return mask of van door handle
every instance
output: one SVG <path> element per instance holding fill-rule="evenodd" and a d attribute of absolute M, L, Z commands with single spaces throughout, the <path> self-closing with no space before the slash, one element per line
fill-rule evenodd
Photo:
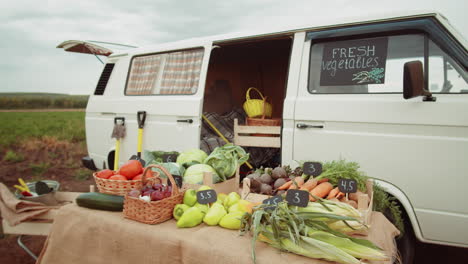
<path fill-rule="evenodd" d="M 324 126 L 322 125 L 311 125 L 300 123 L 299 123 L 295 126 L 299 129 L 314 128 L 324 128 Z"/>
<path fill-rule="evenodd" d="M 193 123 L 193 119 L 180 119 L 182 120 L 177 120 L 177 122 L 185 123 L 189 123 L 189 124 Z"/>

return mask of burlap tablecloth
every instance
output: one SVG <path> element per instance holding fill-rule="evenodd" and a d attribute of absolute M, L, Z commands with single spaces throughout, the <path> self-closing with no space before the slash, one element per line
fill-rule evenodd
<path fill-rule="evenodd" d="M 102 264 L 133 263 L 144 264 L 148 263 L 221 264 L 253 263 L 251 257 L 251 235 L 240 236 L 238 231 L 224 229 L 218 226 L 211 227 L 203 224 L 197 227 L 185 229 L 178 229 L 173 219 L 157 225 L 148 225 L 123 218 L 122 213 L 85 209 L 72 204 L 61 207 L 55 219 L 51 231 L 37 262 L 38 264 L 55 263 L 65 263 L 69 264 L 78 263 Z M 257 263 L 262 264 L 286 263 L 291 264 L 307 263 L 312 264 L 329 264 L 330 262 L 313 259 L 279 251 L 261 242 L 257 242 L 256 250 L 257 254 Z M 380 213 L 374 212 L 371 223 L 372 227 L 368 238 L 384 249 L 390 254 L 395 251 L 394 237 L 399 231 Z"/>

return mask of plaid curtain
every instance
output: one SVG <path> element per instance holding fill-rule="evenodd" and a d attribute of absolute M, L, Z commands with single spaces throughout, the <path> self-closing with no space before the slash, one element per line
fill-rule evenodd
<path fill-rule="evenodd" d="M 196 49 L 192 50 L 189 50 L 171 53 L 167 54 L 165 65 L 161 82 L 160 94 L 192 94 L 196 92 L 198 85 L 203 56 L 203 49 Z"/>
<path fill-rule="evenodd" d="M 134 58 L 132 62 L 128 85 L 127 84 L 126 95 L 146 95 L 151 94 L 160 69 L 162 54 L 155 55 L 138 57 Z"/>

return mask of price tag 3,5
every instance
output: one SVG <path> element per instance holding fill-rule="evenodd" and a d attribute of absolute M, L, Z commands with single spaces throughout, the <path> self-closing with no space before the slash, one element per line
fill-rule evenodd
<path fill-rule="evenodd" d="M 357 190 L 357 181 L 352 179 L 343 179 L 343 178 L 338 180 L 338 187 L 340 192 L 347 193 L 355 193 Z"/>
<path fill-rule="evenodd" d="M 303 173 L 307 175 L 317 176 L 321 174 L 322 172 L 322 164 L 318 162 L 305 162 L 303 165 Z"/>
<path fill-rule="evenodd" d="M 309 199 L 309 192 L 302 190 L 288 190 L 286 196 L 286 200 L 288 203 L 288 204 L 301 207 L 305 207 L 308 205 Z"/>
<path fill-rule="evenodd" d="M 217 194 L 215 190 L 210 189 L 210 190 L 199 191 L 196 193 L 197 197 L 197 202 L 201 204 L 204 204 L 213 203 L 217 201 Z"/>
<path fill-rule="evenodd" d="M 283 199 L 281 195 L 276 195 L 276 196 L 263 200 L 263 204 L 271 205 L 273 206 L 265 207 L 265 209 L 274 209 L 277 205 L 279 202 L 283 201 Z"/>
<path fill-rule="evenodd" d="M 172 175 L 176 184 L 179 188 L 182 188 L 183 181 L 183 177 L 178 175 Z M 172 184 L 168 178 L 167 182 L 168 186 L 171 186 Z"/>

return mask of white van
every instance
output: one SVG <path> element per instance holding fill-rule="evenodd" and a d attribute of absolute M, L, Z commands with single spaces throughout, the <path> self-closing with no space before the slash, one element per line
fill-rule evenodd
<path fill-rule="evenodd" d="M 291 164 L 296 160 L 314 160 L 327 161 L 341 158 L 359 163 L 363 171 L 375 178 L 387 192 L 398 199 L 416 238 L 423 242 L 464 247 L 468 247 L 468 193 L 464 189 L 468 184 L 468 56 L 466 43 L 441 15 L 433 13 L 363 21 L 352 21 L 250 35 L 217 36 L 183 41 L 127 50 L 109 55 L 101 77 L 86 109 L 86 128 L 89 159 L 99 168 L 112 167 L 115 141 L 110 138 L 116 117 L 124 117 L 127 134 L 121 145 L 120 163 L 124 163 L 130 156 L 136 153 L 137 137 L 137 111 L 146 111 L 147 115 L 143 134 L 143 149 L 180 151 L 199 147 L 203 113 L 208 109 L 224 109 L 226 105 L 242 108 L 247 88 L 256 87 L 271 99 L 274 117 L 282 119 L 281 144 L 281 164 Z M 229 87 L 227 101 L 214 96 L 219 83 Z M 410 252 L 412 232 L 410 228 L 402 241 Z"/>

